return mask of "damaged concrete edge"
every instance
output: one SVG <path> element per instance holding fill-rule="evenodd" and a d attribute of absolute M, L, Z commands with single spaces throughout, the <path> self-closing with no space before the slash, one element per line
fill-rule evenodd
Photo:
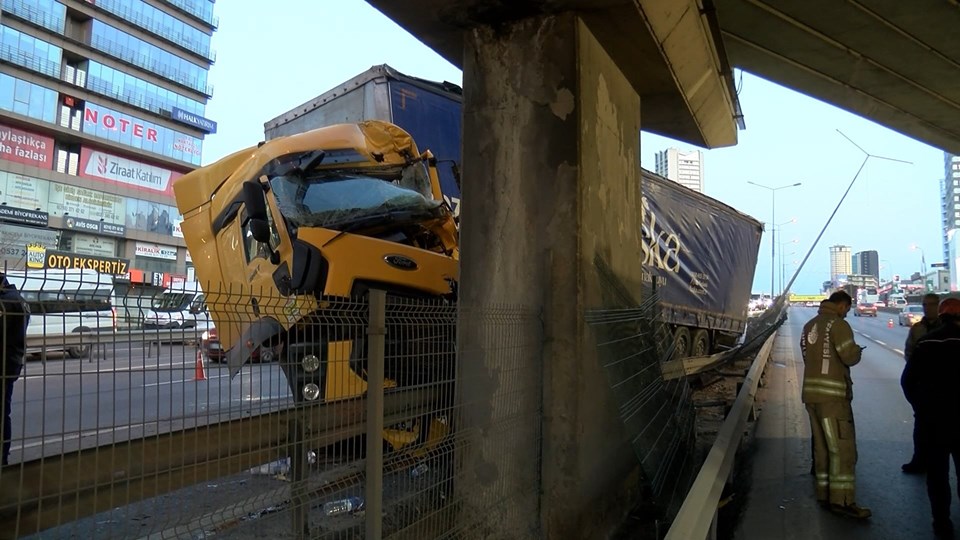
<path fill-rule="evenodd" d="M 774 332 L 765 342 L 753 362 L 732 408 L 718 433 L 713 445 L 666 536 L 666 540 L 693 540 L 706 539 L 717 514 L 718 504 L 724 487 L 732 469 L 735 456 L 745 428 L 748 417 L 753 408 L 758 386 L 778 333 Z"/>

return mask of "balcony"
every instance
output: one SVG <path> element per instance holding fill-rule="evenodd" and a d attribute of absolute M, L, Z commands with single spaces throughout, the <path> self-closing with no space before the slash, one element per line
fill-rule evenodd
<path fill-rule="evenodd" d="M 213 86 L 200 83 L 200 81 L 186 73 L 181 71 L 141 53 L 98 35 L 93 35 L 90 45 L 94 48 L 106 54 L 149 71 L 181 85 L 198 91 L 210 98 L 213 94 Z"/>
<path fill-rule="evenodd" d="M 34 5 L 29 5 L 21 0 L 1 0 L 0 5 L 2 11 L 14 17 L 30 23 L 50 30 L 59 34 L 63 33 L 65 18 L 64 13 L 57 17 L 50 13 L 42 11 Z"/>
<path fill-rule="evenodd" d="M 5 61 L 36 72 L 59 79 L 60 63 L 37 57 L 31 54 L 27 54 L 20 50 L 14 46 L 5 44 L 0 47 L 0 60 Z"/>

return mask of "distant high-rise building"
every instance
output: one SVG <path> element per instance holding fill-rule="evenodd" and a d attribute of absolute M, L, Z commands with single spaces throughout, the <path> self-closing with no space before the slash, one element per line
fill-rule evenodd
<path fill-rule="evenodd" d="M 950 260 L 950 231 L 960 229 L 960 157 L 945 152 L 944 156 L 945 164 L 945 172 L 944 177 L 941 181 L 941 201 L 943 236 L 943 253 L 944 261 L 949 269 L 953 268 L 954 262 Z"/>
<path fill-rule="evenodd" d="M 830 246 L 830 277 L 835 286 L 838 285 L 841 280 L 845 280 L 852 273 L 852 256 L 850 246 L 840 245 Z"/>
<path fill-rule="evenodd" d="M 873 250 L 859 252 L 853 255 L 854 264 L 853 265 L 853 274 L 871 275 L 879 280 L 879 259 L 878 252 Z"/>
<path fill-rule="evenodd" d="M 676 148 L 669 148 L 656 153 L 655 168 L 656 173 L 696 191 L 703 192 L 703 156 L 699 150 L 684 152 Z"/>

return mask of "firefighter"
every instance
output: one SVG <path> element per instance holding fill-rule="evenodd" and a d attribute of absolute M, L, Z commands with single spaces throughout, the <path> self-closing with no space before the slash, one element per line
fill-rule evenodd
<path fill-rule="evenodd" d="M 951 455 L 960 472 L 960 393 L 956 392 L 960 377 L 960 298 L 947 298 L 940 303 L 939 310 L 941 326 L 927 334 L 918 341 L 903 376 L 904 387 L 913 396 L 917 424 L 921 426 L 927 470 L 927 489 L 932 511 L 934 533 L 941 538 L 954 538 L 954 531 L 950 516 L 951 499 L 949 473 Z"/>
<path fill-rule="evenodd" d="M 851 327 L 844 319 L 852 304 L 852 297 L 844 291 L 837 291 L 821 304 L 817 315 L 804 326 L 801 339 L 804 367 L 802 398 L 809 416 L 813 440 L 816 494 L 819 505 L 837 514 L 858 519 L 866 519 L 872 516 L 870 509 L 856 505 L 855 492 L 855 469 L 857 454 L 853 413 L 851 405 L 852 395 L 852 381 L 849 369 L 861 360 L 862 348 L 856 344 Z"/>
<path fill-rule="evenodd" d="M 927 293 L 922 300 L 924 315 L 921 321 L 911 326 L 904 347 L 904 357 L 906 362 L 904 372 L 906 374 L 906 366 L 910 360 L 917 343 L 921 338 L 939 325 L 938 314 L 938 309 L 940 302 L 939 296 L 934 293 Z M 909 474 L 923 474 L 927 468 L 924 463 L 922 446 L 924 438 L 920 432 L 920 425 L 916 420 L 916 410 L 914 406 L 914 422 L 913 437 L 914 447 L 913 456 L 909 462 L 902 465 L 902 472 Z M 902 375 L 901 384 L 907 401 L 913 406 L 915 400 L 906 387 Z"/>

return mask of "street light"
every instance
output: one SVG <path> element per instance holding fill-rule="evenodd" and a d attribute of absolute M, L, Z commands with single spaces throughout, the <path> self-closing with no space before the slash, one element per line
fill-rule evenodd
<path fill-rule="evenodd" d="M 776 274 L 775 269 L 776 263 L 775 242 L 776 244 L 775 233 L 775 195 L 777 191 L 788 188 L 801 186 L 800 182 L 792 184 L 775 187 L 768 186 L 751 181 L 747 181 L 747 183 L 755 186 L 769 190 L 771 193 L 771 218 L 770 222 L 774 230 L 771 235 L 771 299 L 775 290 L 775 278 Z"/>
<path fill-rule="evenodd" d="M 910 249 L 915 251 L 919 250 L 921 254 L 921 280 L 923 284 L 924 291 L 928 291 L 926 277 L 926 270 L 925 255 L 923 249 L 916 244 L 910 245 Z"/>
<path fill-rule="evenodd" d="M 780 277 L 780 288 L 782 289 L 784 285 L 784 247 L 791 244 L 795 244 L 799 243 L 799 239 L 793 239 L 793 240 L 786 242 L 779 243 L 781 248 L 780 253 L 780 264 L 781 268 Z M 792 252 L 787 255 L 794 255 L 796 252 Z M 785 291 L 781 291 L 781 293 Z"/>

